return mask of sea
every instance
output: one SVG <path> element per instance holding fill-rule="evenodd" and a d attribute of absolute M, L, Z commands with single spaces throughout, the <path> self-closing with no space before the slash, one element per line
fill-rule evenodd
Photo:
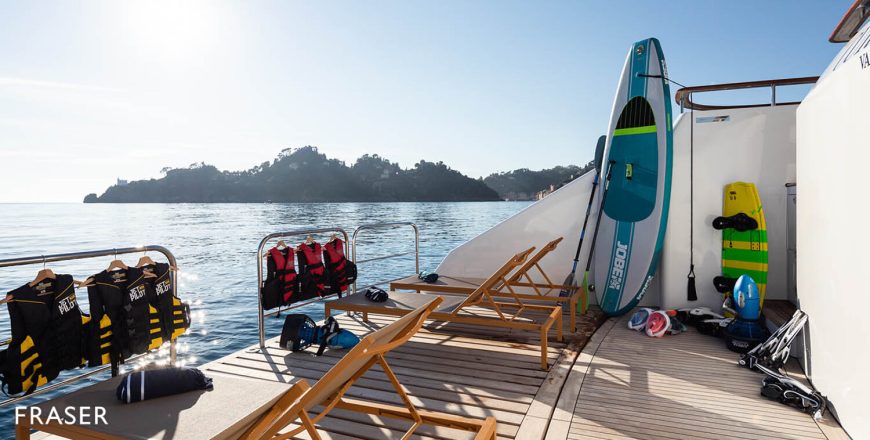
<path fill-rule="evenodd" d="M 274 233 L 309 229 L 340 228 L 350 235 L 360 226 L 396 222 L 411 222 L 419 228 L 419 264 L 421 270 L 434 270 L 450 250 L 525 208 L 531 202 L 460 202 L 456 203 L 346 203 L 268 204 L 0 204 L 0 259 L 6 259 L 147 245 L 159 245 L 168 248 L 177 260 L 177 290 L 181 300 L 191 305 L 192 327 L 177 341 L 178 365 L 198 366 L 252 345 L 258 342 L 257 297 L 257 247 L 264 236 Z M 358 287 L 415 273 L 414 234 L 410 225 L 388 228 L 378 227 L 360 230 L 357 242 L 357 261 L 375 259 L 359 265 Z M 107 371 L 52 392 L 0 408 L 0 439 L 14 439 L 14 406 L 29 405 L 107 378 Z M 104 270 L 114 256 L 45 264 L 57 274 L 72 274 L 77 281 Z M 0 269 L 0 292 L 7 292 L 33 280 L 43 263 Z M 141 360 L 124 366 L 124 371 L 152 362 L 167 363 L 168 351 L 166 343 L 162 350 Z M 323 303 L 316 302 L 293 311 L 307 314 L 317 321 L 323 318 Z M 266 317 L 266 337 L 279 335 L 284 318 Z M 4 309 L 0 314 L 0 340 L 10 338 L 10 318 Z M 87 314 L 89 308 L 86 289 L 76 291 L 81 309 Z M 135 265 L 142 253 L 117 256 L 128 265 Z M 63 372 L 56 382 L 89 370 L 81 369 Z M 312 238 L 322 243 L 332 238 L 330 233 L 312 234 Z M 303 241 L 306 235 L 284 239 L 290 246 Z M 149 252 L 148 256 L 157 261 L 166 261 L 159 252 Z M 379 259 L 393 254 L 405 254 L 399 257 Z"/>

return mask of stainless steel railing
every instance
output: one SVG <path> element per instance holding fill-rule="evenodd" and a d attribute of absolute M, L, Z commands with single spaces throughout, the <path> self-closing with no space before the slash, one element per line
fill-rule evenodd
<path fill-rule="evenodd" d="M 332 294 L 319 298 L 313 298 L 308 300 L 297 302 L 285 307 L 280 307 L 276 310 L 268 312 L 264 312 L 260 291 L 263 287 L 264 273 L 263 267 L 266 256 L 264 253 L 265 247 L 270 241 L 281 239 L 312 235 L 316 234 L 337 233 L 342 234 L 345 245 L 345 254 L 348 254 L 349 238 L 347 232 L 343 229 L 335 227 L 327 228 L 303 229 L 284 232 L 273 233 L 266 236 L 259 243 L 257 254 L 257 271 L 258 281 L 257 286 L 258 308 L 258 333 L 260 349 L 265 348 L 265 317 L 271 316 L 316 302 L 334 295 Z"/>
<path fill-rule="evenodd" d="M 395 258 L 414 254 L 415 258 L 415 268 L 416 272 L 420 272 L 419 251 L 419 230 L 416 224 L 409 222 L 390 222 L 386 223 L 380 223 L 361 225 L 354 230 L 351 241 L 351 250 L 352 260 L 358 266 L 365 263 Z M 362 231 L 380 229 L 390 229 L 406 226 L 412 227 L 414 234 L 415 248 L 413 252 L 407 252 L 375 257 L 362 260 L 357 260 L 357 253 L 358 239 Z M 364 289 L 370 287 L 390 283 L 405 277 L 400 278 L 380 280 L 359 288 Z M 353 285 L 353 292 L 356 293 L 358 289 L 356 281 Z"/>
<path fill-rule="evenodd" d="M 817 81 L 819 77 L 801 77 L 797 78 L 775 79 L 768 80 L 744 82 L 698 86 L 684 87 L 678 90 L 674 97 L 675 101 L 680 105 L 681 113 L 686 109 L 705 110 L 721 110 L 770 106 L 799 104 L 801 101 L 782 102 L 778 102 L 776 96 L 776 91 L 777 87 L 808 84 L 813 84 Z M 692 101 L 693 95 L 703 93 L 730 90 L 751 89 L 769 87 L 771 92 L 770 103 L 729 105 L 712 105 L 702 104 Z"/>
<path fill-rule="evenodd" d="M 177 263 L 173 254 L 166 247 L 155 245 L 134 247 L 118 248 L 81 252 L 45 255 L 0 260 L 0 268 L 50 263 L 55 262 L 76 260 L 136 253 L 158 252 L 164 255 L 171 266 L 177 268 Z M 0 402 L 0 407 L 6 406 L 22 400 L 54 390 L 110 369 L 113 377 L 118 373 L 116 365 L 105 365 L 38 389 L 31 394 L 7 399 Z M 175 366 L 176 358 L 176 340 L 170 340 L 170 364 Z M 169 273 L 172 281 L 172 294 L 177 297 L 177 276 L 174 270 Z M 150 352 L 130 357 L 126 361 L 134 360 L 150 354 Z M 0 341 L 0 346 L 8 345 L 12 340 Z"/>

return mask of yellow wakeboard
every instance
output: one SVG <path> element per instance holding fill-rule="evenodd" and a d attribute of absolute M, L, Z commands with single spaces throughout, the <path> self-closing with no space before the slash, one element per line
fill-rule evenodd
<path fill-rule="evenodd" d="M 735 229 L 727 228 L 722 230 L 722 273 L 724 277 L 736 279 L 745 274 L 750 276 L 757 283 L 762 305 L 766 290 L 768 266 L 768 244 L 765 220 L 761 200 L 754 184 L 743 182 L 735 182 L 725 186 L 724 190 L 723 211 L 723 217 L 729 217 L 742 212 L 757 221 L 758 225 L 756 229 L 741 232 Z"/>

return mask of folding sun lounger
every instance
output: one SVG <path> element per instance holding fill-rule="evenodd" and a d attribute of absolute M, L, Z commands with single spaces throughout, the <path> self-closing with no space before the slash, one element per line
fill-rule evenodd
<path fill-rule="evenodd" d="M 562 306 L 530 304 L 524 303 L 521 296 L 514 294 L 510 287 L 499 296 L 510 296 L 513 302 L 498 302 L 494 300 L 496 290 L 503 282 L 508 273 L 523 264 L 534 247 L 515 255 L 476 288 L 469 295 L 445 295 L 443 304 L 429 315 L 429 320 L 468 324 L 478 326 L 524 330 L 539 332 L 541 351 L 541 369 L 548 370 L 548 333 L 555 327 L 558 341 L 562 341 Z M 368 313 L 403 317 L 436 295 L 421 293 L 407 293 L 391 291 L 386 302 L 374 302 L 366 298 L 363 293 L 358 293 L 325 303 L 325 315 L 330 316 L 332 310 L 339 310 L 362 313 L 364 321 L 368 319 Z M 538 320 L 522 316 L 524 311 L 541 312 L 546 316 Z M 491 313 L 477 313 L 482 309 L 468 310 L 474 306 L 478 306 Z M 516 309 L 515 313 L 510 314 L 504 309 Z"/>
<path fill-rule="evenodd" d="M 214 374 L 214 390 L 188 393 L 124 405 L 114 399 L 114 387 L 121 378 L 115 378 L 37 405 L 46 413 L 52 406 L 62 413 L 65 407 L 83 405 L 101 405 L 106 407 L 107 425 L 85 426 L 38 423 L 32 425 L 26 420 L 19 424 L 16 432 L 19 439 L 28 438 L 31 427 L 50 433 L 76 438 L 106 439 L 127 438 L 163 438 L 206 439 L 211 438 L 284 439 L 293 437 L 304 432 L 314 440 L 321 438 L 315 427 L 317 422 L 335 408 L 406 420 L 412 424 L 403 438 L 409 438 L 419 426 L 428 424 L 473 432 L 478 440 L 495 440 L 497 424 L 494 416 L 482 420 L 417 409 L 385 359 L 387 353 L 410 339 L 442 301 L 441 297 L 429 297 L 429 301 L 390 324 L 366 336 L 312 386 L 302 379 L 291 386 L 270 381 L 243 379 Z M 344 393 L 377 362 L 386 374 L 405 406 L 397 406 L 345 398 Z"/>
<path fill-rule="evenodd" d="M 577 288 L 554 283 L 540 265 L 540 261 L 547 255 L 553 251 L 564 238 L 560 237 L 551 241 L 545 245 L 507 278 L 502 279 L 500 284 L 495 287 L 492 292 L 492 296 L 515 296 L 521 299 L 546 302 L 567 303 L 569 310 L 569 328 L 571 332 L 577 332 L 577 308 L 581 313 L 585 313 L 587 301 L 586 292 L 582 287 Z M 484 278 L 463 277 L 447 275 L 440 275 L 436 283 L 425 283 L 416 274 L 390 283 L 390 290 L 411 290 L 419 292 L 429 292 L 459 294 L 469 294 L 475 291 L 485 280 Z M 559 297 L 559 290 L 566 288 L 574 291 L 571 295 L 566 297 Z M 512 288 L 531 288 L 533 292 L 525 293 L 515 293 Z M 544 281 L 534 281 L 530 273 L 534 269 Z"/>

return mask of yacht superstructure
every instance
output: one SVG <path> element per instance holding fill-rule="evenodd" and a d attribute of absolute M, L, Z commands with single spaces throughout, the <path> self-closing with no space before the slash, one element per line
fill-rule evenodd
<path fill-rule="evenodd" d="M 861 375 L 870 336 L 859 315 L 869 301 L 863 294 L 863 244 L 869 244 L 860 229 L 867 210 L 860 202 L 860 187 L 868 144 L 865 125 L 870 87 L 870 23 L 865 23 L 869 1 L 856 1 L 832 36 L 832 42 L 849 41 L 821 76 L 682 88 L 674 97 L 683 110 L 674 124 L 674 157 L 669 219 L 660 268 L 641 305 L 666 308 L 721 307 L 721 297 L 711 282 L 720 270 L 721 235 L 710 223 L 722 210 L 722 186 L 735 181 L 753 182 L 759 190 L 768 222 L 769 268 L 765 313 L 773 326 L 795 306 L 808 313 L 809 325 L 793 350 L 796 359 L 786 367 L 788 374 L 813 385 L 830 399 L 830 411 L 818 420 L 758 395 L 762 375 L 736 366 L 736 355 L 715 340 L 693 332 L 653 341 L 626 329 L 627 316 L 607 318 L 593 306 L 572 325 L 563 318 L 564 342 L 547 333 L 476 325 L 503 312 L 480 303 L 467 304 L 480 319 L 430 321 L 412 338 L 385 356 L 409 395 L 397 394 L 393 373 L 376 368 L 364 373 L 345 393 L 350 397 L 476 418 L 495 417 L 498 439 L 630 438 L 870 438 L 870 421 L 863 398 L 870 385 Z M 594 176 L 588 173 L 450 252 L 436 271 L 460 277 L 486 278 L 519 251 L 578 233 Z M 265 331 L 264 318 L 273 314 L 259 308 L 259 343 L 200 367 L 204 371 L 258 389 L 280 391 L 259 404 L 264 413 L 290 383 L 320 380 L 344 356 L 342 351 L 327 351 L 323 357 L 287 350 Z M 167 406 L 163 425 L 141 427 L 141 432 L 79 430 L 44 424 L 32 435 L 27 424 L 18 425 L 18 438 L 111 438 L 118 436 L 171 438 L 176 431 L 196 438 L 195 424 L 209 421 L 184 417 L 198 404 Z M 387 412 L 373 415 L 338 409 L 315 423 L 321 438 L 401 438 L 412 423 Z M 408 223 L 364 225 L 351 235 L 336 227 L 273 233 L 262 239 L 257 257 L 258 271 L 262 279 L 264 247 L 278 240 L 335 233 L 343 234 L 351 259 L 362 265 L 369 261 L 356 259 L 359 232 L 379 228 L 414 227 L 414 251 L 377 258 L 402 258 L 413 254 L 419 270 L 417 227 Z M 704 94 L 749 88 L 769 88 L 772 99 L 763 104 L 717 106 L 700 104 Z M 362 337 L 402 318 L 361 313 L 339 315 L 339 323 Z M 575 249 L 563 243 L 537 263 L 545 273 L 568 274 Z M 458 427 L 418 428 L 415 437 L 442 439 L 473 438 L 473 434 Z M 776 89 L 799 84 L 815 84 L 803 102 L 778 102 Z M 223 415 L 241 420 L 230 429 L 214 436 L 237 436 L 253 421 L 241 404 Z M 79 401 L 90 392 L 109 392 L 120 377 L 56 398 L 59 403 Z M 686 280 L 692 250 L 698 284 L 698 301 L 687 299 Z M 547 319 L 549 314 L 532 309 L 530 319 Z M 22 259 L 19 264 L 39 264 L 39 259 Z M 233 408 L 235 401 L 208 403 Z M 519 294 L 532 294 L 531 287 L 518 287 Z M 378 280 L 383 287 L 397 280 Z M 289 423 L 287 430 L 308 422 Z M 302 432 L 296 438 L 317 437 Z M 588 255 L 588 241 L 580 255 Z"/>

